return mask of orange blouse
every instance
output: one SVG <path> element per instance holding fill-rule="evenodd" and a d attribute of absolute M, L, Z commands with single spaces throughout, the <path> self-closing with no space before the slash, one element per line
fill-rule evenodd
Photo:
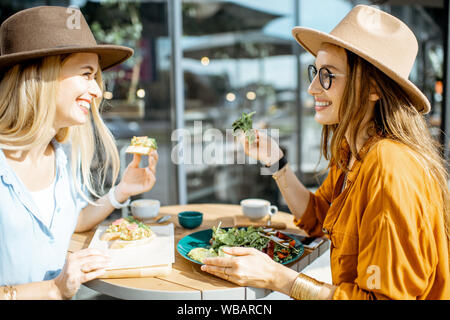
<path fill-rule="evenodd" d="M 370 139 L 360 151 L 361 161 L 356 160 L 348 175 L 346 188 L 341 192 L 345 174 L 337 165 L 332 166 L 326 179 L 315 194 L 311 193 L 309 204 L 301 219 L 294 219 L 294 223 L 312 236 L 326 236 L 331 240 L 330 259 L 333 284 L 337 287 L 332 299 L 450 299 L 449 249 L 444 224 L 442 194 L 437 185 L 411 149 L 404 145 L 389 139 Z M 348 144 L 344 144 L 348 153 Z"/>

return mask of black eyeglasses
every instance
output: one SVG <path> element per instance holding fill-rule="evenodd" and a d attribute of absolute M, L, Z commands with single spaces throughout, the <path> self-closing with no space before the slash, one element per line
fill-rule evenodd
<path fill-rule="evenodd" d="M 309 65 L 308 68 L 308 73 L 309 81 L 312 83 L 317 74 L 318 73 L 319 73 L 319 79 L 320 83 L 323 88 L 323 89 L 327 90 L 331 87 L 332 81 L 332 79 L 336 77 L 337 76 L 346 76 L 346 74 L 339 74 L 333 73 L 328 69 L 325 67 L 320 68 L 318 72 L 314 65 Z"/>

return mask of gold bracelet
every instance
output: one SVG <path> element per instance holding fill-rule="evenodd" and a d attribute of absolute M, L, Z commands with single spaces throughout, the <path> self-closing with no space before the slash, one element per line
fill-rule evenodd
<path fill-rule="evenodd" d="M 322 289 L 323 283 L 316 280 L 301 273 L 300 273 L 292 286 L 290 293 L 290 297 L 291 297 L 297 300 L 317 300 L 321 289 Z"/>
<path fill-rule="evenodd" d="M 285 173 L 286 169 L 286 168 L 288 165 L 287 163 L 285 166 L 278 171 L 273 174 L 272 176 L 274 180 L 278 180 L 278 179 L 281 175 Z"/>
<path fill-rule="evenodd" d="M 4 294 L 6 300 L 16 300 L 17 298 L 17 289 L 15 287 L 11 286 L 6 286 L 2 288 L 4 289 L 3 290 Z"/>
<path fill-rule="evenodd" d="M 287 178 L 285 176 L 287 169 L 289 166 L 289 164 L 286 164 L 283 168 L 273 174 L 272 177 L 280 187 L 287 188 L 288 186 L 287 182 Z M 283 177 L 284 177 L 284 179 L 280 179 Z"/>

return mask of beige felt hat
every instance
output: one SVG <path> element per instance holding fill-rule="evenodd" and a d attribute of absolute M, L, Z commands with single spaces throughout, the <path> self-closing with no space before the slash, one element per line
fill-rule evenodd
<path fill-rule="evenodd" d="M 418 50 L 418 42 L 412 31 L 399 19 L 376 8 L 364 5 L 358 5 L 353 8 L 329 34 L 308 28 L 302 27 L 294 27 L 292 33 L 299 44 L 316 57 L 322 43 L 330 43 L 344 48 L 360 56 L 372 64 L 396 82 L 404 89 L 419 112 L 426 114 L 431 110 L 430 103 L 427 98 L 408 78 L 414 63 Z"/>
<path fill-rule="evenodd" d="M 133 49 L 124 46 L 114 45 L 98 45 L 84 17 L 78 9 L 70 7 L 46 6 L 39 6 L 17 12 L 5 20 L 0 27 L 0 69 L 4 70 L 14 65 L 28 60 L 52 55 L 82 52 L 90 52 L 99 54 L 99 63 L 102 71 L 119 64 L 133 55 Z"/>

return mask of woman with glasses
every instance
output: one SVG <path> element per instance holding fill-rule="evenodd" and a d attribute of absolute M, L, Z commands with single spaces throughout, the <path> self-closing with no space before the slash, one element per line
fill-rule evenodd
<path fill-rule="evenodd" d="M 449 227 L 447 173 L 438 144 L 432 139 L 423 115 L 431 110 L 429 101 L 408 78 L 417 53 L 417 41 L 409 28 L 397 18 L 369 6 L 356 6 L 329 34 L 298 26 L 292 30 L 298 43 L 316 57 L 314 65 L 308 66 L 308 75 L 311 82 L 308 91 L 315 99 L 315 120 L 323 125 L 322 138 L 322 153 L 329 162 L 329 175 L 315 193 L 310 192 L 299 180 L 289 166 L 274 140 L 258 132 L 254 144 L 244 143 L 247 154 L 275 170 L 273 176 L 294 217 L 294 223 L 313 237 L 324 236 L 330 239 L 331 284 L 321 282 L 273 261 L 265 254 L 251 248 L 233 248 L 223 249 L 234 258 L 208 258 L 201 269 L 241 285 L 266 288 L 282 292 L 296 299 L 450 299 L 449 242 Z M 267 154 L 263 150 L 277 150 Z"/>

